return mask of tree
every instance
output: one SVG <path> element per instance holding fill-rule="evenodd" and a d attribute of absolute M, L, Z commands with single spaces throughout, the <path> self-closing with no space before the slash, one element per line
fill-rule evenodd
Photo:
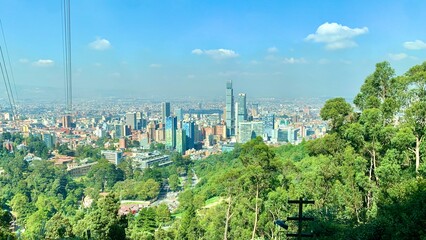
<path fill-rule="evenodd" d="M 239 169 L 232 169 L 226 172 L 218 178 L 217 185 L 225 185 L 222 187 L 226 190 L 222 193 L 226 200 L 227 204 L 225 216 L 225 223 L 223 237 L 224 240 L 228 239 L 229 234 L 228 234 L 230 226 L 230 221 L 234 214 L 233 209 L 235 206 L 240 188 L 240 186 L 238 183 L 238 179 L 243 173 L 241 168 Z"/>
<path fill-rule="evenodd" d="M 9 212 L 2 209 L 0 209 L 0 239 L 15 239 L 15 238 L 14 234 L 10 231 L 10 224 L 12 220 L 12 216 Z"/>
<path fill-rule="evenodd" d="M 36 137 L 30 137 L 28 140 L 28 151 L 39 157 L 43 159 L 47 159 L 49 156 L 49 149 L 48 149 L 46 144 L 40 138 Z"/>
<path fill-rule="evenodd" d="M 192 190 L 188 190 L 188 199 L 186 203 L 186 208 L 184 212 L 180 221 L 180 223 L 178 231 L 177 239 L 182 239 L 193 240 L 200 239 L 203 233 L 198 221 L 196 213 L 196 209 L 193 203 L 193 194 Z"/>
<path fill-rule="evenodd" d="M 426 134 L 426 102 L 419 102 L 414 103 L 406 110 L 405 115 L 406 120 L 410 127 L 411 131 L 414 136 L 415 140 L 415 145 L 411 150 L 415 155 L 415 167 L 417 174 L 420 166 L 421 153 L 420 150 L 421 144 L 422 144 Z"/>
<path fill-rule="evenodd" d="M 72 226 L 68 218 L 64 216 L 60 213 L 56 213 L 53 217 L 48 220 L 46 224 L 46 231 L 45 238 L 48 239 L 58 239 L 71 238 L 74 236 L 72 230 Z"/>
<path fill-rule="evenodd" d="M 364 137 L 366 141 L 365 143 L 365 150 L 370 157 L 370 165 L 369 174 L 370 180 L 375 180 L 375 172 L 377 167 L 378 153 L 381 148 L 380 133 L 383 127 L 382 122 L 382 116 L 380 110 L 376 108 L 371 108 L 373 109 L 368 109 L 364 110 L 360 118 L 360 122 L 364 128 Z"/>
<path fill-rule="evenodd" d="M 156 213 L 154 208 L 144 208 L 139 211 L 139 212 L 135 219 L 131 222 L 129 231 L 130 233 L 130 238 L 133 239 L 154 239 L 154 232 L 157 227 L 156 218 Z"/>
<path fill-rule="evenodd" d="M 115 165 L 109 162 L 105 159 L 100 159 L 97 164 L 93 165 L 87 175 L 88 179 L 88 185 L 94 187 L 95 189 L 103 191 L 111 189 L 117 181 L 123 180 L 123 172 L 119 169 L 117 169 Z"/>
<path fill-rule="evenodd" d="M 180 183 L 180 180 L 177 174 L 172 174 L 169 178 L 169 184 L 170 190 L 175 191 L 177 191 L 179 187 Z"/>
<path fill-rule="evenodd" d="M 27 217 L 34 211 L 34 207 L 33 206 L 30 202 L 28 197 L 21 193 L 17 193 L 12 199 L 9 205 L 13 208 L 12 209 L 14 213 L 15 211 L 18 222 L 23 223 L 25 223 Z"/>
<path fill-rule="evenodd" d="M 263 141 L 262 137 L 257 137 L 242 146 L 241 152 L 239 159 L 244 166 L 244 171 L 241 177 L 240 182 L 248 193 L 249 193 L 247 197 L 251 200 L 254 195 L 254 215 L 251 239 L 255 239 L 258 228 L 259 217 L 262 207 L 261 200 L 265 197 L 266 193 L 270 191 L 274 183 L 274 172 L 276 175 L 275 155 Z"/>
<path fill-rule="evenodd" d="M 116 166 L 121 170 L 122 170 L 124 174 L 124 178 L 127 179 L 133 179 L 134 177 L 135 170 L 134 168 L 132 159 L 126 159 L 122 161 Z"/>
<path fill-rule="evenodd" d="M 395 72 L 388 62 L 381 62 L 376 64 L 376 68 L 374 73 L 368 76 L 361 88 L 360 93 L 355 98 L 354 102 L 357 107 L 363 111 L 364 110 L 370 108 L 379 108 L 383 115 L 383 123 L 384 125 L 392 123 L 394 117 L 402 103 L 402 99 L 403 79 L 395 77 Z"/>
<path fill-rule="evenodd" d="M 341 127 L 347 122 L 348 122 L 350 113 L 352 112 L 352 108 L 349 103 L 346 102 L 344 98 L 336 98 L 328 100 L 327 100 L 324 106 L 320 111 L 320 115 L 323 120 L 328 120 L 330 121 L 331 131 L 335 132 L 339 132 Z"/>
<path fill-rule="evenodd" d="M 82 238 L 87 237 L 88 230 L 90 231 L 92 238 L 97 239 L 125 239 L 125 234 L 126 222 L 123 223 L 121 218 L 117 216 L 119 207 L 118 200 L 113 194 L 110 194 L 105 197 L 98 200 L 94 209 L 90 211 L 85 215 L 83 219 L 79 220 L 75 226 L 73 231 L 77 236 Z"/>
<path fill-rule="evenodd" d="M 426 133 L 426 62 L 422 63 L 424 64 L 413 66 L 406 74 L 406 90 L 408 93 L 406 99 L 406 103 L 407 108 L 405 112 L 405 120 L 411 128 L 412 132 L 415 137 L 415 145 L 412 151 L 415 155 L 416 173 L 418 173 L 421 158 L 420 147 L 425 137 Z"/>
<path fill-rule="evenodd" d="M 11 140 L 12 138 L 12 136 L 10 132 L 3 132 L 2 135 L 2 139 L 5 140 Z"/>
<path fill-rule="evenodd" d="M 162 203 L 155 208 L 155 212 L 157 225 L 161 226 L 161 224 L 164 224 L 170 221 L 171 219 L 171 214 L 169 209 L 167 205 L 163 203 Z"/>

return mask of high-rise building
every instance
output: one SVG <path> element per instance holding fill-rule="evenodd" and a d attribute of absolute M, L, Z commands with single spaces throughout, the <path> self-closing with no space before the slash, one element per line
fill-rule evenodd
<path fill-rule="evenodd" d="M 114 125 L 114 132 L 115 130 L 114 138 L 120 138 L 126 135 L 125 134 L 124 132 L 123 134 L 123 125 L 121 124 L 118 124 Z"/>
<path fill-rule="evenodd" d="M 176 132 L 176 151 L 182 154 L 183 152 L 184 154 L 187 148 L 186 141 L 187 138 L 186 135 L 186 131 L 183 129 L 177 129 Z"/>
<path fill-rule="evenodd" d="M 236 112 L 235 127 L 236 127 L 235 134 L 236 135 L 238 136 L 239 132 L 238 127 L 239 129 L 239 123 L 247 120 L 247 115 L 246 98 L 246 94 L 244 93 L 240 93 L 238 96 L 237 101 L 235 105 Z"/>
<path fill-rule="evenodd" d="M 137 128 L 136 113 L 134 112 L 130 112 L 126 113 L 126 125 L 130 127 L 132 131 L 133 130 L 136 130 Z"/>
<path fill-rule="evenodd" d="M 166 122 L 166 118 L 171 116 L 170 107 L 170 102 L 163 102 L 162 105 L 162 122 L 164 123 Z"/>
<path fill-rule="evenodd" d="M 294 141 L 294 131 L 292 127 L 289 127 L 288 130 L 288 136 L 287 134 L 288 138 L 288 142 L 293 143 Z"/>
<path fill-rule="evenodd" d="M 168 149 L 175 149 L 176 145 L 176 137 L 177 123 L 177 119 L 178 118 L 169 116 L 169 117 L 166 118 L 165 137 L 165 147 Z"/>
<path fill-rule="evenodd" d="M 165 140 L 165 129 L 163 127 L 159 127 L 159 128 L 155 130 L 155 141 L 160 142 L 164 142 Z"/>
<path fill-rule="evenodd" d="M 155 133 L 156 127 L 155 123 L 151 121 L 147 126 L 147 130 L 149 141 L 150 142 L 155 139 Z"/>
<path fill-rule="evenodd" d="M 232 81 L 228 81 L 226 84 L 226 120 L 225 118 L 226 126 L 226 133 L 227 137 L 234 136 L 235 134 L 235 116 L 234 101 L 233 94 Z"/>
<path fill-rule="evenodd" d="M 220 137 L 220 140 L 222 140 L 226 138 L 226 129 L 224 125 L 216 125 L 215 128 L 215 134 Z"/>
<path fill-rule="evenodd" d="M 244 93 L 240 93 L 238 96 L 238 103 L 237 116 L 240 121 L 247 120 L 247 113 L 246 98 L 246 94 Z"/>
<path fill-rule="evenodd" d="M 42 136 L 43 140 L 47 147 L 47 148 L 51 149 L 55 146 L 56 142 L 56 135 L 55 137 L 54 133 L 43 133 Z"/>
<path fill-rule="evenodd" d="M 200 142 L 203 140 L 202 132 L 197 124 L 194 124 L 194 146 L 195 144 L 195 143 Z"/>
<path fill-rule="evenodd" d="M 253 103 L 252 106 L 252 115 L 253 117 L 257 117 L 259 113 L 259 104 L 257 103 Z"/>
<path fill-rule="evenodd" d="M 240 143 L 244 143 L 249 141 L 252 139 L 257 137 L 258 136 L 263 136 L 264 129 L 263 128 L 263 122 L 259 121 L 255 121 L 257 122 L 240 122 L 239 125 L 239 131 L 240 131 L 238 140 Z"/>
<path fill-rule="evenodd" d="M 183 121 L 183 110 L 182 108 L 179 108 L 175 109 L 175 116 L 177 117 L 177 121 Z"/>
<path fill-rule="evenodd" d="M 136 113 L 136 117 L 137 121 L 138 119 L 142 119 L 143 117 L 143 112 L 139 111 L 137 112 Z"/>
<path fill-rule="evenodd" d="M 131 135 L 131 130 L 129 126 L 127 125 L 122 125 L 123 127 L 122 132 L 122 136 L 127 136 Z"/>
<path fill-rule="evenodd" d="M 119 141 L 119 148 L 122 149 L 126 149 L 127 147 L 126 139 L 124 138 L 120 138 Z"/>
<path fill-rule="evenodd" d="M 136 129 L 138 130 L 146 128 L 147 123 L 146 119 L 143 118 L 143 112 L 138 111 L 137 113 L 136 111 Z"/>
<path fill-rule="evenodd" d="M 288 130 L 286 129 L 274 129 L 273 132 L 273 136 L 271 137 L 271 141 L 274 142 L 288 142 L 289 137 L 288 136 Z"/>
<path fill-rule="evenodd" d="M 195 123 L 192 121 L 188 122 L 183 122 L 182 125 L 182 129 L 185 130 L 186 136 L 186 145 L 187 149 L 191 149 L 194 148 L 195 134 Z"/>
<path fill-rule="evenodd" d="M 63 128 L 67 128 L 67 129 L 72 127 L 72 119 L 71 115 L 66 115 L 62 117 L 62 126 Z"/>
<path fill-rule="evenodd" d="M 117 165 L 121 162 L 123 154 L 122 151 L 104 150 L 102 150 L 101 153 L 105 158 L 107 160 L 111 163 Z"/>
<path fill-rule="evenodd" d="M 275 115 L 273 114 L 270 114 L 263 116 L 262 121 L 263 119 L 264 127 L 264 134 L 269 138 L 271 138 L 272 137 L 275 123 Z"/>

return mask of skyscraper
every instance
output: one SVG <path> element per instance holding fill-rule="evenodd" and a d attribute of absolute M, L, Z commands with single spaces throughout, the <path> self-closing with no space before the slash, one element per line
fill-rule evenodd
<path fill-rule="evenodd" d="M 135 112 L 129 112 L 127 113 L 126 114 L 126 125 L 130 127 L 132 130 L 136 130 L 137 129 L 136 114 Z"/>
<path fill-rule="evenodd" d="M 244 93 L 239 93 L 238 96 L 237 101 L 235 105 L 236 112 L 235 127 L 236 128 L 235 133 L 237 136 L 239 133 L 239 123 L 247 120 L 247 115 L 246 98 L 246 94 Z"/>
<path fill-rule="evenodd" d="M 183 129 L 177 129 L 176 132 L 176 151 L 182 154 L 183 152 L 184 154 L 187 148 L 186 141 L 186 131 Z"/>
<path fill-rule="evenodd" d="M 253 117 L 257 117 L 259 113 L 259 104 L 257 103 L 253 103 L 252 106 L 252 115 Z"/>
<path fill-rule="evenodd" d="M 240 121 L 247 120 L 247 113 L 246 98 L 246 94 L 244 93 L 240 93 L 238 96 L 238 110 L 237 108 L 238 113 L 237 116 Z"/>
<path fill-rule="evenodd" d="M 156 127 L 155 123 L 151 121 L 148 125 L 147 127 L 147 131 L 149 139 L 149 142 L 153 141 L 155 138 L 155 133 Z"/>
<path fill-rule="evenodd" d="M 234 136 L 235 134 L 235 118 L 234 101 L 233 94 L 232 81 L 228 81 L 226 84 L 226 117 L 225 121 L 226 125 L 226 133 L 227 137 Z"/>
<path fill-rule="evenodd" d="M 182 108 L 178 108 L 176 109 L 175 110 L 175 116 L 177 117 L 177 121 L 182 121 L 183 119 L 183 110 Z"/>
<path fill-rule="evenodd" d="M 162 122 L 164 123 L 166 122 L 166 118 L 171 116 L 170 113 L 170 102 L 163 102 L 162 105 Z"/>
<path fill-rule="evenodd" d="M 182 125 L 182 129 L 185 130 L 186 136 L 186 147 L 187 149 L 191 149 L 194 148 L 195 132 L 195 123 L 192 121 L 188 122 L 183 122 Z"/>
<path fill-rule="evenodd" d="M 139 130 L 145 128 L 146 128 L 147 123 L 146 119 L 143 118 L 143 112 L 138 111 L 137 113 L 136 111 L 136 129 Z"/>
<path fill-rule="evenodd" d="M 262 117 L 262 118 L 264 125 L 264 134 L 266 134 L 268 138 L 272 137 L 274 129 L 275 122 L 275 118 L 274 114 L 269 114 L 267 115 Z"/>
<path fill-rule="evenodd" d="M 51 149 L 55 146 L 56 142 L 56 135 L 55 137 L 54 133 L 43 133 L 42 136 L 43 140 L 47 147 L 47 148 Z"/>
<path fill-rule="evenodd" d="M 177 119 L 178 118 L 169 116 L 169 117 L 166 118 L 165 137 L 165 147 L 168 149 L 175 149 L 176 145 L 176 135 L 177 123 Z"/>
<path fill-rule="evenodd" d="M 120 137 L 125 136 L 125 132 L 123 135 L 123 125 L 121 124 L 115 124 L 114 127 L 115 135 L 114 133 L 114 138 L 122 138 Z"/>
<path fill-rule="evenodd" d="M 71 115 L 66 115 L 62 117 L 62 126 L 63 128 L 67 128 L 68 129 L 72 127 L 72 119 Z"/>

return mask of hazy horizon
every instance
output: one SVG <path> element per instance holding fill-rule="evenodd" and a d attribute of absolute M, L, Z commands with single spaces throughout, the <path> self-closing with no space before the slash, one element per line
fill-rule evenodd
<path fill-rule="evenodd" d="M 213 98 L 224 96 L 226 80 L 233 80 L 235 93 L 245 92 L 248 97 L 272 97 L 283 98 L 335 96 L 354 97 L 367 76 L 372 73 L 377 62 L 389 61 L 398 74 L 403 74 L 410 67 L 423 62 L 426 56 L 426 33 L 418 28 L 426 19 L 422 11 L 426 6 L 426 2 L 376 1 L 345 2 L 341 1 L 309 1 L 299 2 L 271 1 L 216 1 L 212 3 L 193 1 L 79 1 L 71 2 L 73 96 L 132 96 L 170 98 L 190 96 Z M 35 2 L 26 0 L 16 1 L 0 0 L 0 13 L 19 96 L 27 93 L 26 88 L 57 89 L 59 97 L 64 91 L 63 67 L 61 3 L 56 1 Z M 0 96 L 5 98 L 5 89 L 0 87 Z"/>

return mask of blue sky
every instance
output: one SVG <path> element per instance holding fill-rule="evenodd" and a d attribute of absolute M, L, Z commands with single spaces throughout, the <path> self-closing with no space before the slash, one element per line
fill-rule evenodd
<path fill-rule="evenodd" d="M 246 92 L 249 97 L 277 97 L 336 96 L 353 97 L 358 91 L 366 76 L 374 71 L 375 63 L 388 60 L 400 75 L 409 68 L 426 60 L 426 33 L 424 25 L 426 21 L 426 1 L 231 1 L 203 1 L 71 0 L 73 81 L 75 94 L 94 92 L 120 96 L 127 95 L 145 97 L 182 97 L 186 96 L 217 97 L 224 94 L 226 80 L 233 80 L 235 92 Z M 16 82 L 19 88 L 52 86 L 59 89 L 63 88 L 61 1 L 0 0 L 0 12 Z"/>

